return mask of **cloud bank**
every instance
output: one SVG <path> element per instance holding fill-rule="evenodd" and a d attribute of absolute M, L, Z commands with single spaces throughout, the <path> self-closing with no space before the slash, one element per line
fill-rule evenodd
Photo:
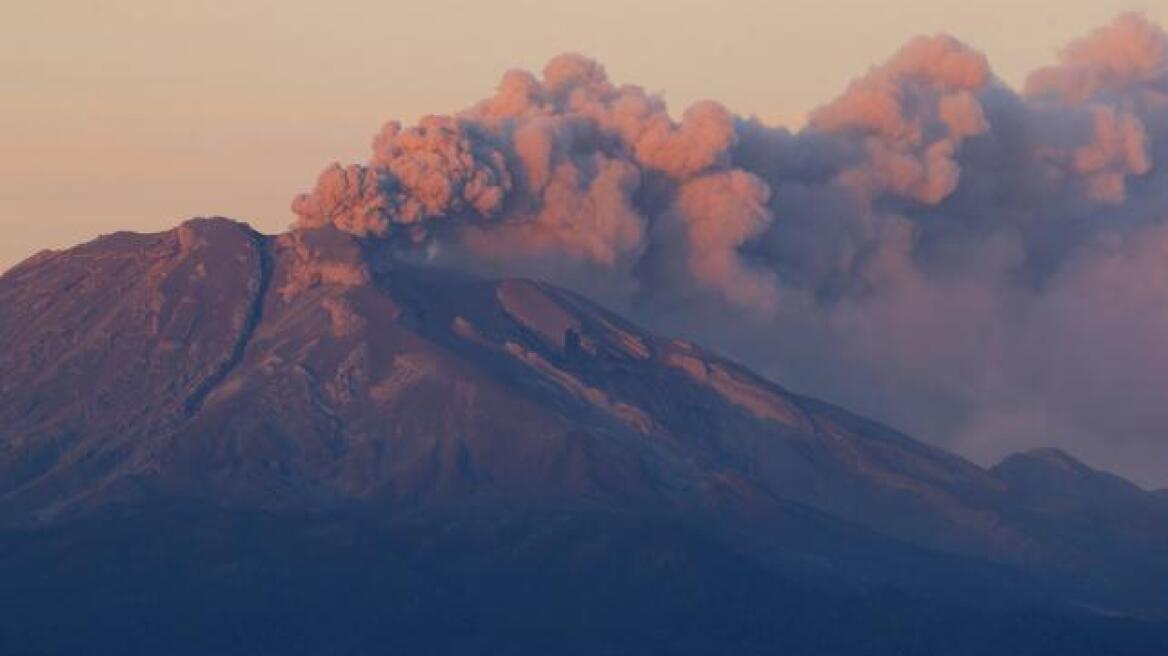
<path fill-rule="evenodd" d="M 810 114 L 807 127 L 795 132 L 736 115 L 713 101 L 698 102 L 675 120 L 661 99 L 639 87 L 612 83 L 599 63 L 577 55 L 557 56 L 539 75 L 508 71 L 493 96 L 457 114 L 427 117 L 411 128 L 390 121 L 376 137 L 367 163 L 326 168 L 314 189 L 293 201 L 300 229 L 328 224 L 379 243 L 400 257 L 487 273 L 534 276 L 579 290 L 661 331 L 696 338 L 748 362 L 798 391 L 822 397 L 985 461 L 1022 448 L 1051 444 L 1151 485 L 1168 483 L 1168 316 L 1168 34 L 1137 14 L 1128 14 L 1068 45 L 1057 63 L 1033 73 L 1019 92 L 997 80 L 983 55 L 949 36 L 918 37 Z"/>

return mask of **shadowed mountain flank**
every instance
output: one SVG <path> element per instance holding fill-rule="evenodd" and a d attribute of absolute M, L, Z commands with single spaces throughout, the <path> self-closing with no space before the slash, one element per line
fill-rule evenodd
<path fill-rule="evenodd" d="M 813 615 L 857 623 L 875 633 L 894 625 L 929 644 L 922 622 L 950 626 L 974 617 L 988 632 L 969 654 L 1005 644 L 1046 644 L 1050 635 L 1083 635 L 1060 645 L 1114 644 L 1116 653 L 1154 653 L 1168 609 L 1168 506 L 1162 497 L 1050 449 L 1018 454 L 989 470 L 827 403 L 801 396 L 691 342 L 652 334 L 577 294 L 534 280 L 484 278 L 396 260 L 378 246 L 328 226 L 268 237 L 226 219 L 201 219 L 160 234 L 116 233 L 70 250 L 40 254 L 0 277 L 0 567 L 33 606 L 52 603 L 43 580 L 71 590 L 71 612 L 120 621 L 85 589 L 118 589 L 124 604 L 148 604 L 170 586 L 176 591 L 152 616 L 159 636 L 186 636 L 194 650 L 232 651 L 174 628 L 185 613 L 201 613 L 222 595 L 294 618 L 320 613 L 324 633 L 299 635 L 307 645 L 351 621 L 357 638 L 374 640 L 376 622 L 433 627 L 442 616 L 461 623 L 452 651 L 518 630 L 491 613 L 527 613 L 537 630 L 628 634 L 630 627 L 701 626 L 706 639 L 729 626 L 751 647 L 781 643 L 808 653 L 901 653 L 906 643 L 815 646 Z M 1 635 L 54 650 L 69 641 L 37 634 L 35 617 L 8 609 L 33 624 L 23 635 L 5 621 Z M 342 589 L 357 590 L 335 610 L 320 610 L 321 597 L 343 597 Z M 92 577 L 68 569 L 79 563 L 98 566 Z M 286 646 L 293 632 L 262 644 Z M 78 630 L 104 635 L 101 621 Z M 582 612 L 596 624 L 569 621 Z M 290 591 L 285 607 L 274 590 Z"/>

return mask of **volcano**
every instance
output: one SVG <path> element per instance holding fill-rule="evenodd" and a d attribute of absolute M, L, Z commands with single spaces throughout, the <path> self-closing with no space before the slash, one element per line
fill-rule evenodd
<path fill-rule="evenodd" d="M 1163 497 L 1051 449 L 1016 454 L 987 469 L 828 403 L 801 396 L 693 343 L 652 334 L 575 293 L 530 279 L 493 280 L 399 260 L 330 225 L 268 237 L 230 219 L 197 219 L 159 234 L 116 233 L 66 251 L 37 254 L 0 277 L 0 579 L 3 583 L 0 650 L 6 653 L 892 653 L 1168 653 L 1168 507 Z"/>

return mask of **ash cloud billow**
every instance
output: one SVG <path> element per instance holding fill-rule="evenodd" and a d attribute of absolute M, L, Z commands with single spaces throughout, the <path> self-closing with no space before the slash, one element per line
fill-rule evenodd
<path fill-rule="evenodd" d="M 658 329 L 706 341 L 757 366 L 794 389 L 834 401 L 985 461 L 1030 446 L 1055 445 L 1147 484 L 1168 485 L 1168 349 L 1161 347 L 1168 325 L 1168 34 L 1138 14 L 1126 14 L 1069 45 L 1055 64 L 1034 72 L 1018 92 L 995 77 L 984 55 L 949 36 L 918 37 L 809 115 L 808 126 L 795 132 L 736 115 L 713 101 L 699 102 L 674 119 L 662 99 L 638 87 L 612 83 L 598 63 L 577 55 L 557 56 L 538 77 L 522 70 L 506 73 L 495 95 L 455 115 L 427 117 L 411 128 L 392 121 L 377 136 L 367 163 L 326 168 L 315 189 L 292 202 L 300 229 L 333 224 L 409 259 L 489 273 L 534 276 L 580 290 Z"/>

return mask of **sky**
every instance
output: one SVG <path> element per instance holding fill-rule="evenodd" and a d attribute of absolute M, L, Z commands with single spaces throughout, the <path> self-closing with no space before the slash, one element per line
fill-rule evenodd
<path fill-rule="evenodd" d="M 538 71 L 550 57 L 569 50 L 601 60 L 614 81 L 636 83 L 665 96 L 674 115 L 695 100 L 712 97 L 736 113 L 778 124 L 798 124 L 809 111 L 837 96 L 850 80 L 886 58 L 913 35 L 946 31 L 985 53 L 998 76 L 1017 86 L 1031 69 L 1052 62 L 1063 44 L 1125 10 L 1141 9 L 1153 20 L 1168 25 L 1168 2 L 1033 0 L 770 1 L 617 0 L 453 2 L 449 0 L 258 1 L 46 0 L 6 6 L 0 32 L 0 271 L 43 248 L 64 247 L 118 229 L 160 230 L 192 216 L 225 215 L 249 221 L 263 230 L 280 231 L 292 221 L 289 200 L 310 186 L 325 162 L 362 160 L 380 123 L 392 117 L 410 123 L 423 114 L 451 112 L 489 94 L 504 70 L 517 67 Z"/>

